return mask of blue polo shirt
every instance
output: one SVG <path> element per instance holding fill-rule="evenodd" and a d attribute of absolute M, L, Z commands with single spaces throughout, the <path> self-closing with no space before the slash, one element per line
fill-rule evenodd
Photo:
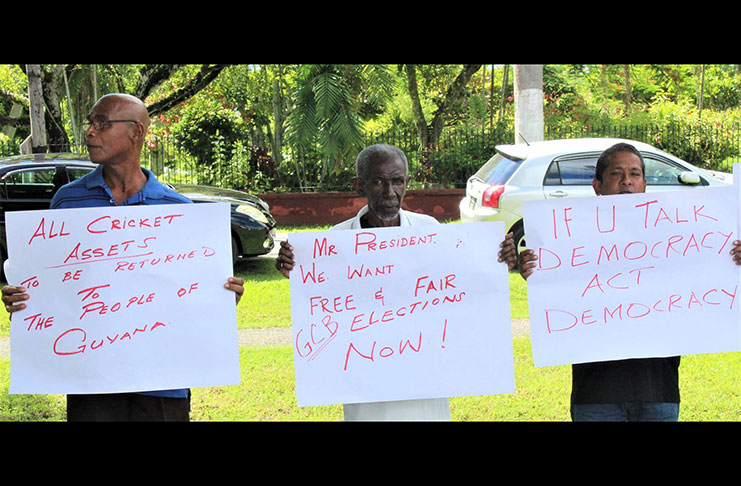
<path fill-rule="evenodd" d="M 93 207 L 117 206 L 111 191 L 103 179 L 102 165 L 98 165 L 95 170 L 76 180 L 61 187 L 54 196 L 50 205 L 51 209 L 59 209 Z M 192 203 L 192 201 L 165 186 L 158 181 L 152 172 L 142 167 L 142 170 L 147 177 L 147 182 L 141 190 L 120 205 L 124 206 L 144 204 L 148 205 L 167 204 L 185 204 Z M 189 389 L 176 389 L 147 392 L 141 392 L 141 394 L 168 397 L 183 398 L 188 397 Z"/>
<path fill-rule="evenodd" d="M 95 170 L 76 180 L 60 188 L 53 198 L 50 205 L 51 209 L 116 206 L 113 196 L 103 178 L 102 165 L 98 165 Z M 146 185 L 137 193 L 129 199 L 120 205 L 124 206 L 142 204 L 166 204 L 193 203 L 190 199 L 170 189 L 159 182 L 151 171 L 145 168 L 140 168 L 147 177 Z"/>

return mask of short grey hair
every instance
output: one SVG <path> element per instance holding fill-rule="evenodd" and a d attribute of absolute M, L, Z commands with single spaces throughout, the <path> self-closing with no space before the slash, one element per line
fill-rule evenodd
<path fill-rule="evenodd" d="M 376 163 L 397 158 L 404 163 L 405 172 L 408 176 L 408 164 L 407 159 L 403 151 L 393 145 L 383 144 L 376 144 L 367 147 L 360 152 L 356 159 L 356 176 L 362 180 L 366 180 L 369 173 L 368 167 L 372 163 Z"/>

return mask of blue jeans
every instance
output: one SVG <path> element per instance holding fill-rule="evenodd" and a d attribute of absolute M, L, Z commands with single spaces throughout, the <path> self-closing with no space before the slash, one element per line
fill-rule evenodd
<path fill-rule="evenodd" d="M 621 403 L 589 404 L 575 404 L 571 406 L 571 416 L 573 421 L 594 421 L 611 422 L 616 421 L 677 422 L 679 413 L 679 403 L 649 402 L 623 402 Z"/>

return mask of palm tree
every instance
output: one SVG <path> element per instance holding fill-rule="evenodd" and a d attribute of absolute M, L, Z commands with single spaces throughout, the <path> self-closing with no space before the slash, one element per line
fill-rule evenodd
<path fill-rule="evenodd" d="M 361 150 L 363 141 L 362 114 L 368 106 L 380 106 L 391 94 L 394 84 L 393 76 L 386 65 L 355 65 L 313 64 L 299 66 L 297 87 L 294 94 L 294 107 L 286 121 L 286 141 L 306 154 L 317 150 L 322 157 L 322 180 L 326 177 L 329 170 L 335 171 Z"/>

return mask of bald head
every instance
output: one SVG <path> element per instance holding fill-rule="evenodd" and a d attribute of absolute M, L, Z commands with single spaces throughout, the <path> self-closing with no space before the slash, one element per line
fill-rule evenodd
<path fill-rule="evenodd" d="M 86 142 L 91 160 L 96 163 L 112 165 L 125 163 L 133 167 L 139 165 L 139 159 L 145 140 L 150 122 L 149 114 L 143 102 L 134 96 L 120 93 L 103 95 L 93 106 L 88 116 L 90 125 L 86 132 Z"/>
<path fill-rule="evenodd" d="M 101 96 L 93 107 L 94 111 L 96 107 L 103 108 L 109 114 L 111 119 L 121 117 L 121 119 L 132 119 L 136 120 L 144 126 L 146 132 L 150 123 L 150 118 L 145 104 L 138 98 L 129 94 L 119 93 L 112 93 Z"/>

